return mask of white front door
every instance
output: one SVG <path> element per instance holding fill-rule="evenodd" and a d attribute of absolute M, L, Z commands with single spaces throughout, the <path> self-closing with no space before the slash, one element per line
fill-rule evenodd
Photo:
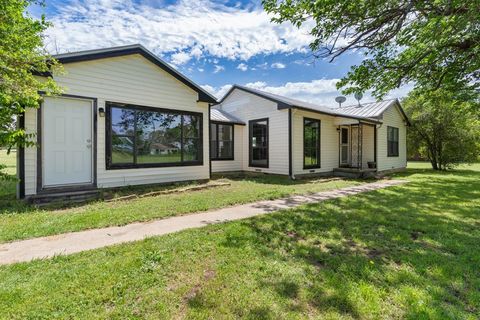
<path fill-rule="evenodd" d="M 89 184 L 93 183 L 93 112 L 92 100 L 68 98 L 56 98 L 46 97 L 42 107 L 42 146 L 43 182 L 44 187 L 85 184 Z"/>
<path fill-rule="evenodd" d="M 345 166 L 349 165 L 350 141 L 349 127 L 341 127 L 340 132 L 340 165 Z"/>

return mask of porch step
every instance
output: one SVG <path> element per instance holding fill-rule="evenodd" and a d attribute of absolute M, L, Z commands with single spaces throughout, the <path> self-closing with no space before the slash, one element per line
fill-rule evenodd
<path fill-rule="evenodd" d="M 101 198 L 101 191 L 96 189 L 96 190 L 73 191 L 69 192 L 60 192 L 39 194 L 32 196 L 27 199 L 29 203 L 39 206 L 54 205 L 70 204 L 74 204 L 83 203 L 99 199 Z"/>

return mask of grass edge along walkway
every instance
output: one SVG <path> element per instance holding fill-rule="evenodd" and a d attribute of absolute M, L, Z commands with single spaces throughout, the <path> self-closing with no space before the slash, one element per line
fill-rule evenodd
<path fill-rule="evenodd" d="M 343 197 L 403 184 L 406 180 L 385 180 L 357 186 L 343 188 L 306 195 L 297 195 L 275 200 L 262 201 L 211 211 L 139 223 L 134 223 L 119 227 L 110 227 L 30 239 L 0 244 L 0 265 L 22 262 L 80 252 L 128 242 L 142 240 L 148 237 L 162 235 L 192 228 L 197 228 L 211 224 L 242 219 L 273 212 L 280 210 L 293 208 L 305 204 Z"/>

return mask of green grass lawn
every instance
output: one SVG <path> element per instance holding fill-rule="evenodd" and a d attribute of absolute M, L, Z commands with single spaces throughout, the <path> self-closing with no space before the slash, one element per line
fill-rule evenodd
<path fill-rule="evenodd" d="M 13 180 L 7 181 L 0 181 L 0 206 L 4 205 L 8 205 L 8 201 L 5 201 L 15 197 L 16 187 L 16 181 L 12 179 Z M 11 154 L 7 155 L 6 150 L 0 150 L 0 163 L 7 167 L 3 170 L 13 178 L 16 176 L 16 151 L 12 149 Z"/>
<path fill-rule="evenodd" d="M 122 225 L 137 221 L 143 221 L 213 209 L 260 200 L 280 198 L 288 195 L 322 191 L 360 184 L 359 181 L 349 180 L 325 182 L 318 180 L 310 180 L 292 181 L 285 177 L 269 175 L 254 175 L 245 178 L 241 176 L 224 179 L 232 185 L 203 190 L 184 193 L 163 195 L 132 200 L 107 203 L 100 201 L 80 206 L 61 209 L 54 209 L 48 208 L 38 209 L 15 199 L 15 183 L 0 181 L 3 192 L 0 196 L 0 243 L 9 241 L 102 227 L 116 225 Z M 131 193 L 146 192 L 188 185 L 184 183 L 171 186 L 125 188 L 117 192 L 120 196 Z M 3 152 L 0 156 L 0 161 L 11 163 L 13 157 L 7 157 Z"/>
<path fill-rule="evenodd" d="M 480 164 L 463 170 L 439 172 L 418 168 L 396 175 L 411 181 L 404 185 L 310 205 L 250 219 L 179 232 L 174 234 L 53 259 L 0 267 L 0 316 L 6 319 L 45 318 L 123 319 L 127 318 L 158 319 L 182 318 L 191 319 L 295 319 L 310 318 L 333 319 L 479 319 L 480 312 Z"/>

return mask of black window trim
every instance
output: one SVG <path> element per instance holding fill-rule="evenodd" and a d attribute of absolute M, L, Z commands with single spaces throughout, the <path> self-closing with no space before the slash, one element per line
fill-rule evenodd
<path fill-rule="evenodd" d="M 215 157 L 212 157 L 210 153 L 210 156 L 212 161 L 230 161 L 235 160 L 234 157 L 235 150 L 234 147 L 235 146 L 234 142 L 235 138 L 234 139 L 235 126 L 233 123 L 229 123 L 218 121 L 210 121 L 210 127 L 212 124 L 216 125 L 216 138 L 217 136 L 216 145 L 216 149 L 215 147 L 216 153 L 217 153 Z M 232 130 L 232 141 L 231 139 L 232 156 L 230 157 L 219 157 L 218 155 L 219 151 L 218 144 L 218 125 L 231 126 Z M 213 142 L 213 140 L 211 140 L 211 145 Z M 211 126 L 209 129 L 211 130 Z"/>
<path fill-rule="evenodd" d="M 399 132 L 399 127 L 387 126 L 387 157 L 399 157 L 399 143 L 400 139 Z M 389 140 L 389 128 L 394 129 L 397 131 L 398 140 L 396 142 L 396 152 L 391 153 L 390 150 L 389 145 L 392 140 Z"/>
<path fill-rule="evenodd" d="M 105 103 L 106 110 L 105 123 L 106 136 L 105 153 L 106 170 L 129 169 L 152 168 L 168 167 L 187 166 L 201 166 L 204 164 L 203 159 L 204 144 L 203 129 L 203 113 L 172 109 L 152 107 L 119 102 L 107 101 Z M 181 133 L 181 156 L 182 162 L 157 163 L 147 163 L 137 164 L 136 161 L 137 154 L 134 152 L 134 163 L 131 164 L 127 163 L 111 164 L 112 150 L 112 128 L 111 107 L 139 110 L 142 111 L 162 112 L 180 115 L 191 115 L 200 117 L 200 128 L 199 137 L 200 141 L 199 160 L 189 161 L 183 161 L 183 129 Z M 134 150 L 136 149 L 136 139 L 134 139 Z M 136 133 L 136 122 L 135 120 L 134 131 Z M 121 134 L 117 136 L 132 136 L 130 135 L 123 135 Z M 182 126 L 183 124 L 183 116 L 182 118 Z"/>
<path fill-rule="evenodd" d="M 321 153 L 321 120 L 312 118 L 304 117 L 303 124 L 303 169 L 316 169 L 321 168 L 321 157 L 320 159 Z M 318 164 L 314 165 L 306 165 L 305 162 L 305 123 L 308 121 L 318 122 L 318 136 L 319 134 L 317 154 Z"/>
<path fill-rule="evenodd" d="M 270 144 L 269 137 L 269 118 L 259 118 L 261 119 L 257 119 L 249 120 L 248 125 L 249 123 L 249 132 L 248 136 L 249 142 L 249 167 L 258 168 L 269 168 L 269 148 Z M 253 164 L 252 161 L 253 152 L 252 139 L 252 129 L 253 129 L 252 125 L 257 122 L 263 122 L 261 121 L 266 121 L 267 125 L 267 133 L 266 131 L 267 145 L 266 149 L 267 157 L 267 162 L 265 165 Z"/>

